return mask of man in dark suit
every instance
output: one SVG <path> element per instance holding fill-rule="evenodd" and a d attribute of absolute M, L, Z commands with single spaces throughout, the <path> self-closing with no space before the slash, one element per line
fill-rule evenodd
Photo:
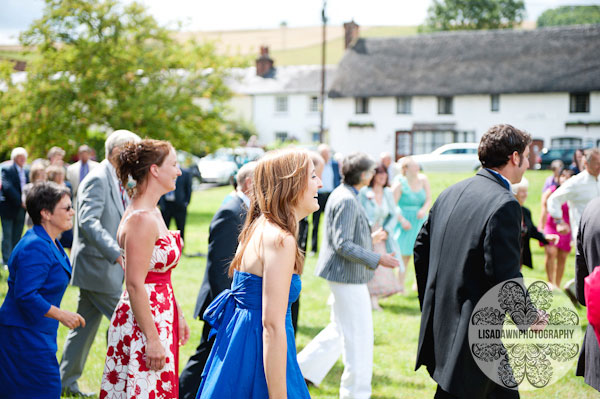
<path fill-rule="evenodd" d="M 319 153 L 325 162 L 322 174 L 322 181 L 323 187 L 318 190 L 318 196 L 319 210 L 315 211 L 312 216 L 312 227 L 311 250 L 314 255 L 318 252 L 318 236 L 319 224 L 321 213 L 323 213 L 328 199 L 333 190 L 340 185 L 341 179 L 339 165 L 333 158 L 331 155 L 329 146 L 326 144 L 321 144 L 318 148 Z"/>
<path fill-rule="evenodd" d="M 577 241 L 576 264 L 575 269 L 576 273 L 575 286 L 578 300 L 582 305 L 586 306 L 586 300 L 584 294 L 584 279 L 593 271 L 595 267 L 600 265 L 600 198 L 596 198 L 589 203 L 582 213 Z M 586 383 L 600 392 L 600 347 L 592 326 L 588 324 L 585 334 L 584 340 L 576 371 L 576 376 L 583 376 Z"/>
<path fill-rule="evenodd" d="M 244 223 L 250 202 L 249 197 L 253 188 L 252 180 L 256 162 L 249 162 L 241 167 L 236 177 L 237 183 L 236 194 L 233 199 L 222 205 L 213 217 L 209 229 L 209 242 L 206 268 L 203 280 L 198 296 L 194 312 L 194 318 L 201 318 L 204 312 L 213 299 L 226 289 L 230 288 L 232 279 L 228 276 L 228 270 L 238 245 L 238 237 Z M 211 326 L 205 322 L 203 328 L 201 340 L 195 354 L 191 356 L 180 376 L 180 384 L 179 391 L 181 399 L 195 399 L 201 380 L 202 372 L 216 338 L 208 339 Z"/>
<path fill-rule="evenodd" d="M 174 218 L 177 228 L 180 232 L 185 245 L 184 233 L 187 214 L 187 208 L 190 202 L 192 193 L 192 175 L 187 169 L 181 168 L 182 174 L 177 177 L 175 190 L 163 195 L 159 201 L 159 205 L 161 213 L 167 227 L 169 227 L 171 219 Z"/>
<path fill-rule="evenodd" d="M 27 153 L 25 149 L 21 147 L 12 149 L 11 156 L 12 163 L 2 168 L 1 175 L 1 188 L 0 215 L 2 227 L 2 253 L 3 263 L 7 264 L 13 249 L 21 238 L 25 219 L 25 211 L 24 198 L 22 198 L 22 189 L 29 181 L 29 172 L 25 169 L 25 165 L 27 158 Z"/>
<path fill-rule="evenodd" d="M 484 375 L 475 362 L 471 354 L 468 337 L 468 327 L 472 312 L 479 299 L 492 287 L 505 280 L 522 277 L 520 271 L 521 207 L 510 190 L 510 184 L 520 182 L 528 165 L 530 135 L 509 125 L 497 125 L 489 129 L 483 136 L 479 145 L 478 154 L 483 168 L 473 177 L 458 183 L 442 192 L 432 208 L 428 219 L 421 229 L 414 248 L 414 259 L 419 299 L 422 311 L 416 368 L 424 364 L 438 385 L 435 398 L 519 398 L 518 391 L 501 387 Z"/>

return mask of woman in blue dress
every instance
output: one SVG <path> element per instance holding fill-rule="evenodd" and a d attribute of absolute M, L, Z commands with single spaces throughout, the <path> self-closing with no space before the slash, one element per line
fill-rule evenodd
<path fill-rule="evenodd" d="M 297 362 L 294 332 L 291 321 L 290 305 L 298 298 L 301 287 L 300 276 L 303 265 L 303 257 L 296 240 L 298 222 L 318 209 L 317 191 L 322 185 L 307 152 L 296 150 L 284 150 L 269 153 L 257 163 L 253 178 L 254 192 L 244 227 L 239 237 L 239 246 L 229 271 L 233 278 L 231 289 L 224 291 L 213 301 L 204 314 L 204 319 L 212 325 L 211 337 L 216 335 L 215 343 L 206 364 L 197 396 L 201 399 L 251 398 L 256 399 L 304 399 L 310 396 Z"/>
<path fill-rule="evenodd" d="M 13 251 L 8 262 L 9 273 L 7 294 L 0 310 L 0 397 L 10 399 L 59 399 L 61 392 L 61 382 L 56 354 L 57 348 L 57 331 L 59 322 L 71 329 L 86 325 L 85 321 L 79 314 L 60 309 L 60 303 L 71 276 L 71 268 L 69 260 L 58 239 L 59 234 L 71 228 L 74 213 L 68 189 L 49 182 L 43 182 L 32 187 L 26 198 L 26 207 L 34 225 L 19 242 Z"/>
<path fill-rule="evenodd" d="M 429 182 L 426 176 L 420 172 L 420 166 L 410 157 L 404 157 L 400 161 L 401 174 L 394 179 L 392 190 L 403 217 L 395 229 L 394 237 L 398 242 L 405 267 L 407 267 L 410 261 L 417 236 L 426 219 L 427 214 L 431 201 L 430 187 Z M 400 282 L 404 286 L 404 273 L 399 273 Z M 416 290 L 416 285 L 414 285 L 412 290 Z"/>

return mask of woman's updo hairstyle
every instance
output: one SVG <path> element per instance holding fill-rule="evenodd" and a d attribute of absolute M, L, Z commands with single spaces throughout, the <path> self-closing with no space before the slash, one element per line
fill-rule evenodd
<path fill-rule="evenodd" d="M 133 196 L 138 193 L 139 188 L 146 179 L 151 166 L 154 165 L 161 166 L 167 156 L 173 147 L 169 142 L 165 141 L 149 139 L 145 139 L 137 143 L 128 143 L 124 145 L 117 159 L 117 175 L 123 187 L 126 188 L 129 195 Z M 134 187 L 128 187 L 129 176 L 137 183 Z"/>

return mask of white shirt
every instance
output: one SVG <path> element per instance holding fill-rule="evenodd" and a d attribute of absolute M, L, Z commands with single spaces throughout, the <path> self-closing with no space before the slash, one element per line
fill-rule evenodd
<path fill-rule="evenodd" d="M 107 160 L 109 170 L 114 183 L 117 188 L 121 191 L 120 189 L 122 186 L 120 181 L 117 176 L 116 171 L 116 170 L 112 164 Z M 127 191 L 125 187 L 122 188 L 124 188 L 123 193 L 119 192 L 119 196 L 123 197 L 125 201 L 125 209 L 127 204 L 128 206 L 130 202 L 130 200 Z"/>
<path fill-rule="evenodd" d="M 589 174 L 587 169 L 569 179 L 551 194 L 547 201 L 548 212 L 554 219 L 562 219 L 562 204 L 568 201 L 569 209 L 569 214 L 572 234 L 574 239 L 576 239 L 582 212 L 590 201 L 600 196 L 600 182 L 598 178 Z"/>
<path fill-rule="evenodd" d="M 247 209 L 248 208 L 249 210 L 250 204 L 250 199 L 241 191 L 237 191 L 237 194 L 239 198 L 241 198 L 244 203 Z"/>

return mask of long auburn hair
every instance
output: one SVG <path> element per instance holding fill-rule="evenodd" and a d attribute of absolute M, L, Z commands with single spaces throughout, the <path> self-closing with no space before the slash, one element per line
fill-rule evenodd
<path fill-rule="evenodd" d="M 269 152 L 259 160 L 253 174 L 253 188 L 250 198 L 250 205 L 243 228 L 239 236 L 240 250 L 236 252 L 229 269 L 229 276 L 233 275 L 234 270 L 239 270 L 244 252 L 257 225 L 258 219 L 262 215 L 270 222 L 278 226 L 285 233 L 297 238 L 297 223 L 295 217 L 294 208 L 307 187 L 309 171 L 309 155 L 305 150 L 291 149 L 283 149 Z M 295 271 L 301 275 L 303 269 L 304 255 L 296 243 Z M 282 234 L 281 241 L 286 237 Z"/>

